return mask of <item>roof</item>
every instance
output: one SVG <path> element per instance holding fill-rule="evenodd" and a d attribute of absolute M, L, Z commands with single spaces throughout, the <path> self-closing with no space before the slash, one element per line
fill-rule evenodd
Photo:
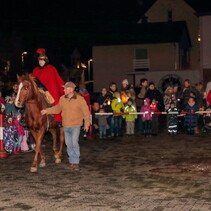
<path fill-rule="evenodd" d="M 204 15 L 202 14 L 211 14 L 211 1 L 209 0 L 200 0 L 202 1 L 196 0 L 185 0 L 196 12 L 196 13 L 200 15 L 200 14 Z"/>
<path fill-rule="evenodd" d="M 211 1 L 209 0 L 183 0 L 188 4 L 195 10 L 197 14 L 206 14 L 211 13 Z M 160 1 L 158 0 L 143 0 L 142 7 L 143 12 L 146 13 L 156 1 Z"/>
<path fill-rule="evenodd" d="M 119 26 L 118 28 L 113 27 L 113 29 L 112 29 L 108 27 L 104 27 L 103 29 L 99 29 L 98 33 L 98 37 L 95 37 L 95 40 L 93 40 L 93 45 L 112 45 L 129 44 L 164 43 L 168 43 L 181 42 L 184 35 L 186 36 L 189 48 L 191 46 L 191 42 L 189 36 L 186 23 L 185 21 L 177 21 L 175 22 L 166 22 L 146 23 L 138 24 L 122 25 L 122 27 Z"/>

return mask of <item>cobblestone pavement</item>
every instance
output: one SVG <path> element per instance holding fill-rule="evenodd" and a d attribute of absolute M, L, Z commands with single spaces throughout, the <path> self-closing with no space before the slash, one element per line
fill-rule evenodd
<path fill-rule="evenodd" d="M 44 168 L 39 168 L 38 173 L 31 173 L 29 171 L 33 156 L 33 152 L 29 153 L 23 153 L 16 155 L 12 155 L 5 159 L 0 159 L 0 211 L 39 210 L 53 211 L 56 210 L 86 211 L 90 210 L 95 211 L 135 210 L 142 211 L 175 211 L 204 211 L 211 210 L 211 139 L 210 135 L 206 134 L 195 136 L 190 136 L 183 134 L 171 137 L 164 133 L 149 138 L 145 138 L 141 135 L 129 137 L 124 136 L 113 139 L 101 140 L 80 140 L 81 152 L 81 170 L 78 172 L 71 172 L 68 168 L 68 163 L 65 149 L 62 164 L 55 164 L 52 154 L 50 141 L 46 141 L 44 149 L 47 156 L 47 166 Z"/>

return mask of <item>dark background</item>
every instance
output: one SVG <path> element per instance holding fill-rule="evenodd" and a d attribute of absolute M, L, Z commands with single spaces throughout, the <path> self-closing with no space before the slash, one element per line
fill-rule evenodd
<path fill-rule="evenodd" d="M 109 31 L 117 30 L 121 26 L 130 32 L 126 25 L 136 23 L 142 17 L 144 13 L 156 0 L 109 0 L 105 1 L 97 0 L 77 0 L 73 1 L 61 0 L 38 0 L 34 1 L 24 0 L 3 0 L 0 3 L 0 69 L 1 73 L 5 62 L 10 59 L 11 63 L 10 72 L 5 79 L 11 78 L 15 80 L 17 73 L 25 71 L 30 72 L 36 64 L 35 53 L 36 49 L 40 47 L 46 48 L 47 54 L 51 63 L 57 67 L 58 71 L 62 71 L 61 64 L 65 64 L 67 66 L 71 66 L 71 58 L 73 51 L 77 48 L 80 53 L 81 60 L 87 61 L 92 58 L 92 46 L 96 44 L 103 36 L 105 37 Z M 194 0 L 186 0 L 193 7 L 199 11 L 205 11 L 211 3 L 207 0 L 202 1 Z M 27 54 L 24 58 L 24 66 L 22 62 L 21 54 L 27 50 Z"/>

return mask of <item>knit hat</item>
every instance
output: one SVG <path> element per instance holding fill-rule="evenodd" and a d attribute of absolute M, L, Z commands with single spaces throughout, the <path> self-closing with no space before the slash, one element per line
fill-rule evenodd
<path fill-rule="evenodd" d="M 6 96 L 5 98 L 5 102 L 8 103 L 11 101 L 12 101 L 12 97 L 10 96 Z"/>
<path fill-rule="evenodd" d="M 146 101 L 149 105 L 150 102 L 150 99 L 149 98 L 145 98 L 144 101 L 145 103 Z"/>
<path fill-rule="evenodd" d="M 127 79 L 124 79 L 122 82 L 122 84 L 124 84 L 128 85 L 129 83 Z"/>

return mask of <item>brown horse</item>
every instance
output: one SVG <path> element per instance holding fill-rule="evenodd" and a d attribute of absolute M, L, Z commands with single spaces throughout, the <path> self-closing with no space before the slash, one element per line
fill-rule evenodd
<path fill-rule="evenodd" d="M 17 76 L 17 79 L 19 86 L 18 92 L 15 101 L 15 106 L 19 108 L 25 107 L 25 120 L 28 127 L 35 141 L 36 145 L 34 159 L 30 171 L 33 172 L 37 172 L 38 168 L 38 157 L 40 153 L 40 167 L 46 167 L 45 155 L 42 149 L 42 142 L 45 132 L 48 131 L 51 133 L 53 140 L 53 150 L 56 164 L 61 162 L 64 140 L 64 132 L 61 126 L 59 130 L 59 134 L 60 146 L 58 151 L 57 148 L 57 141 L 58 123 L 54 122 L 50 123 L 49 118 L 45 115 L 41 115 L 41 110 L 47 108 L 48 104 L 43 94 L 39 90 L 35 80 L 30 74 L 24 74 L 26 75 Z"/>

